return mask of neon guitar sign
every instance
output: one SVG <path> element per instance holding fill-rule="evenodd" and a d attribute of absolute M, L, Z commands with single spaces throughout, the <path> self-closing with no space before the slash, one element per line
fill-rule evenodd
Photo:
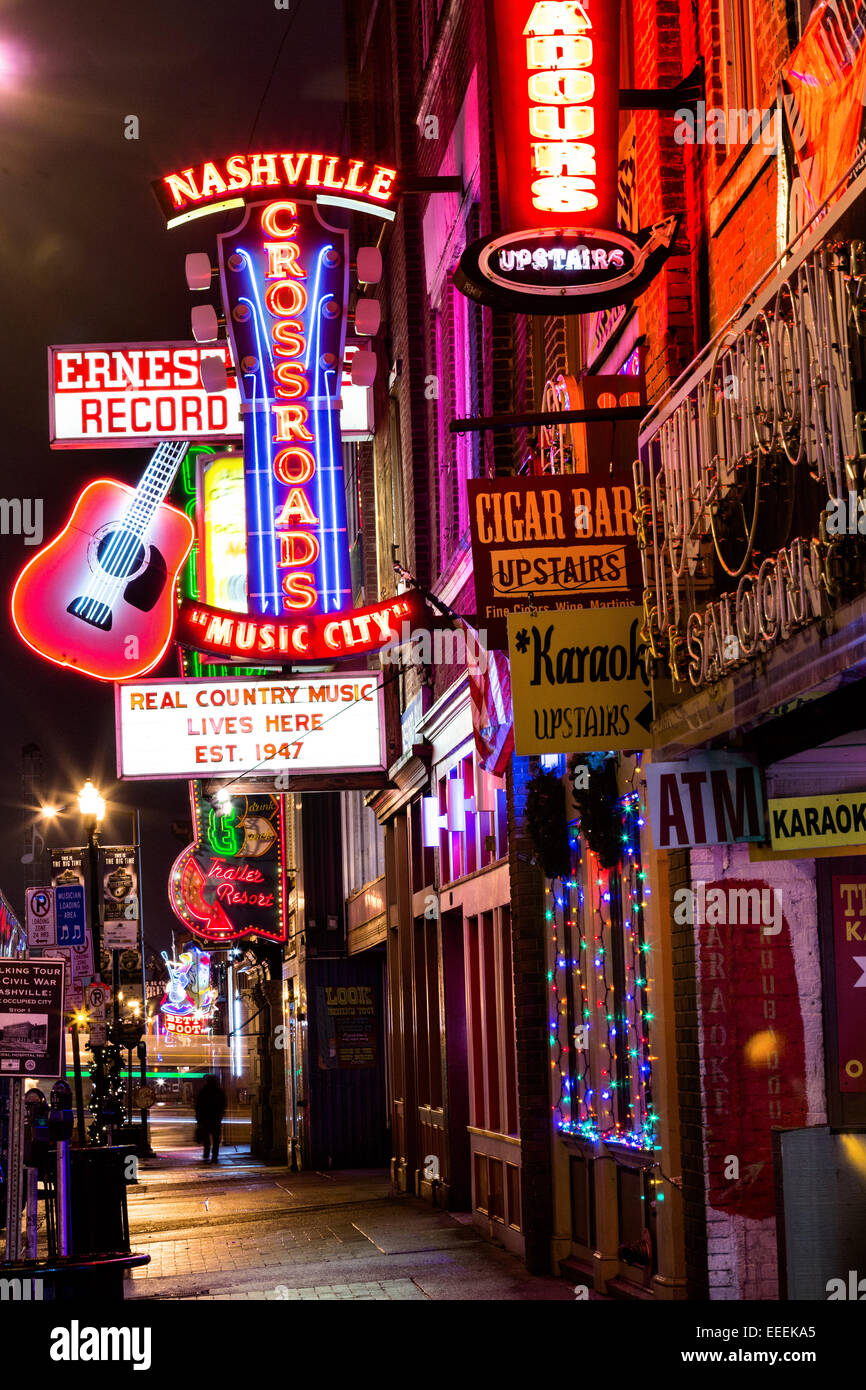
<path fill-rule="evenodd" d="M 110 478 L 93 481 L 81 492 L 65 529 L 31 560 L 18 577 L 12 596 L 12 617 L 20 637 L 32 649 L 57 665 L 67 666 L 104 681 L 128 680 L 152 670 L 164 655 L 172 636 L 174 617 L 173 583 L 192 546 L 195 531 L 187 515 L 164 502 L 188 445 L 184 440 L 159 445 L 135 490 Z"/>

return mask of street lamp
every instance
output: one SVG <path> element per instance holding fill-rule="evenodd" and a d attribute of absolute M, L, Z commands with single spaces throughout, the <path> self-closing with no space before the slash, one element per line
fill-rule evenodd
<path fill-rule="evenodd" d="M 100 975 L 101 948 L 100 917 L 101 888 L 99 880 L 98 839 L 99 826 L 105 815 L 105 801 L 91 779 L 87 780 L 77 796 L 80 814 L 87 824 L 88 837 L 87 842 L 90 885 L 90 912 L 94 967 L 95 974 Z M 95 1104 L 94 1108 L 97 1126 L 101 1129 L 106 1099 L 106 1083 L 104 1049 L 100 1046 L 92 1049 L 95 1059 Z M 117 1013 L 117 981 L 113 981 L 114 1009 Z"/>
<path fill-rule="evenodd" d="M 90 779 L 88 779 L 78 794 L 79 807 L 82 817 L 89 819 L 96 823 L 101 822 L 105 815 L 106 803 Z M 44 813 L 50 814 L 55 808 L 44 808 Z"/>
<path fill-rule="evenodd" d="M 106 814 L 106 800 L 89 777 L 77 795 L 77 807 L 87 827 L 87 849 L 89 869 L 90 925 L 94 957 L 94 971 L 98 976 L 101 972 L 103 940 L 101 907 L 103 896 L 99 865 L 99 827 Z M 93 1108 L 100 1135 L 107 1121 L 110 1125 L 116 1114 L 116 1089 L 120 1084 L 121 1061 L 120 1056 L 120 1008 L 123 998 L 120 988 L 120 951 L 112 948 L 112 1018 L 111 1041 L 114 1058 L 113 1074 L 116 1086 L 109 1097 L 106 1073 L 106 1058 L 103 1045 L 92 1048 L 95 1063 Z M 134 809 L 134 851 L 137 867 L 139 915 L 138 931 L 140 936 L 142 972 L 144 968 L 142 925 L 140 920 L 141 900 L 140 812 Z M 41 809 L 42 818 L 50 820 L 73 808 L 69 803 L 62 805 L 46 804 Z M 146 1112 L 142 1112 L 143 1149 L 148 1150 Z M 146 1062 L 142 1061 L 142 1085 L 146 1084 Z M 139 1011 L 134 1010 L 135 1023 L 140 1021 Z M 146 990 L 142 973 L 142 996 Z M 119 1111 L 121 1120 L 123 1111 L 121 1104 Z"/>

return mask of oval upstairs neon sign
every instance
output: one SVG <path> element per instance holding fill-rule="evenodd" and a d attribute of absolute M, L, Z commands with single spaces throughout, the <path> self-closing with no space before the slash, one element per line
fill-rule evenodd
<path fill-rule="evenodd" d="M 466 249 L 454 276 L 456 288 L 477 302 L 519 313 L 582 313 L 631 302 L 654 276 L 669 253 L 679 224 L 677 216 L 636 233 L 576 227 L 523 230 L 478 240 Z"/>
<path fill-rule="evenodd" d="M 542 295 L 559 296 L 582 293 L 587 287 L 594 289 L 627 280 L 639 252 L 630 238 L 618 233 L 569 228 L 507 234 L 488 243 L 479 258 L 479 271 L 495 286 Z"/>

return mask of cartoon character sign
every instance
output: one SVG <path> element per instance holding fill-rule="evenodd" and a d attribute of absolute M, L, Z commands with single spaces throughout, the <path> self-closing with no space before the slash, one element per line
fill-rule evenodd
<path fill-rule="evenodd" d="M 191 953 L 183 951 L 178 960 L 171 960 L 165 950 L 161 953 L 169 975 L 169 983 L 161 1005 L 162 1013 L 176 1017 L 194 1013 L 194 1002 L 188 987 L 189 978 L 194 966 L 194 959 Z"/>

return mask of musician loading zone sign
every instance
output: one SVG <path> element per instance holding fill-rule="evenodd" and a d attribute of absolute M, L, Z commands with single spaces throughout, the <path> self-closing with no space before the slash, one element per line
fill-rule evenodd
<path fill-rule="evenodd" d="M 194 778 L 213 773 L 218 775 L 339 772 L 381 772 L 384 768 L 383 673 L 355 672 L 264 681 L 176 679 L 133 682 L 116 686 L 116 711 L 118 772 L 121 777 L 150 778 Z"/>

